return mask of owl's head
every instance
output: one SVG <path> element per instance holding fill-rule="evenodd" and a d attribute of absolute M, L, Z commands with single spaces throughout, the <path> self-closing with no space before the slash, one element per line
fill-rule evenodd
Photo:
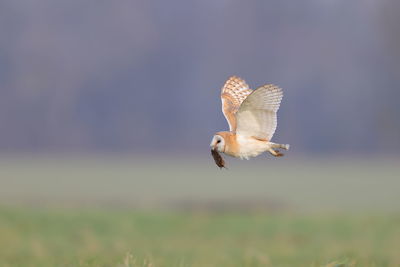
<path fill-rule="evenodd" d="M 224 152 L 225 150 L 225 142 L 224 138 L 220 135 L 216 134 L 217 135 L 214 135 L 210 145 L 211 149 L 220 152 Z"/>

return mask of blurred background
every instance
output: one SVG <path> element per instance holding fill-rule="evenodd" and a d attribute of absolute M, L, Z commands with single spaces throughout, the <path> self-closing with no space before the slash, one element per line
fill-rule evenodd
<path fill-rule="evenodd" d="M 346 195 L 364 194 L 368 206 L 388 207 L 397 197 L 397 182 L 400 141 L 400 29 L 399 2 L 395 0 L 376 0 L 236 1 L 232 0 L 204 1 L 128 1 L 82 1 L 22 0 L 0 2 L 0 141 L 2 198 L 21 201 L 90 198 L 91 186 L 97 195 L 91 201 L 126 202 L 137 204 L 144 199 L 165 203 L 163 196 L 192 199 L 224 196 L 234 199 L 241 195 L 246 199 L 279 199 L 279 203 L 294 203 L 310 195 L 307 187 L 302 191 L 292 186 L 292 179 L 310 178 L 308 186 L 313 187 L 315 182 L 332 183 L 330 189 L 350 188 Z M 219 172 L 209 154 L 209 143 L 213 134 L 228 127 L 221 111 L 219 92 L 226 79 L 232 75 L 243 77 L 253 89 L 265 83 L 274 83 L 283 88 L 285 96 L 278 114 L 279 123 L 274 141 L 291 144 L 291 151 L 280 160 L 263 156 L 249 162 L 227 159 L 230 171 Z M 285 187 L 300 193 L 299 199 L 291 199 Z M 356 171 L 357 180 L 351 180 L 346 168 Z M 239 183 L 229 189 L 223 186 L 227 181 Z M 273 168 L 289 172 L 284 177 Z M 307 209 L 312 201 L 308 200 L 301 205 Z M 336 209 L 334 193 L 330 204 Z M 297 166 L 303 166 L 305 171 L 301 175 Z M 376 195 L 377 184 L 384 188 Z M 276 179 L 279 188 L 270 187 Z M 358 192 L 360 184 L 367 191 Z M 153 187 L 165 183 L 158 191 Z M 249 189 L 241 191 L 247 183 Z M 370 178 L 371 184 L 363 184 Z"/>
<path fill-rule="evenodd" d="M 285 95 L 279 115 L 280 119 L 275 141 L 292 143 L 293 152 L 309 154 L 397 154 L 400 147 L 400 104 L 400 56 L 399 3 L 395 0 L 360 0 L 252 1 L 219 0 L 215 1 L 129 1 L 97 1 L 5 0 L 0 5 L 0 152 L 91 152 L 166 153 L 179 152 L 201 156 L 207 151 L 210 138 L 215 131 L 227 129 L 227 125 L 220 110 L 219 90 L 230 75 L 237 75 L 245 79 L 253 89 L 268 82 L 283 87 Z"/>

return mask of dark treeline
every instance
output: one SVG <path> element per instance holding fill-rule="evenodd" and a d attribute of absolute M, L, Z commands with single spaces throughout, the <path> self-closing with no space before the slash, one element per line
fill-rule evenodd
<path fill-rule="evenodd" d="M 290 143 L 298 151 L 306 153 L 396 153 L 400 148 L 400 30 L 400 2 L 395 0 L 366 0 L 347 1 L 343 0 L 269 1 L 260 0 L 242 1 L 227 0 L 187 1 L 138 0 L 132 1 L 99 1 L 7 0 L 0 2 L 0 152 L 19 151 L 171 151 L 207 149 L 213 132 L 228 129 L 220 109 L 219 90 L 228 76 L 235 74 L 243 77 L 252 87 L 266 83 L 275 83 L 284 88 L 285 96 L 279 115 L 279 122 L 275 140 Z"/>

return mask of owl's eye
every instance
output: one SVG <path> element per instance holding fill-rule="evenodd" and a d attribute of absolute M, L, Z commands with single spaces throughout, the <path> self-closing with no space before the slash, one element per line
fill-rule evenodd
<path fill-rule="evenodd" d="M 221 141 L 222 140 L 217 140 L 217 143 L 220 143 Z"/>

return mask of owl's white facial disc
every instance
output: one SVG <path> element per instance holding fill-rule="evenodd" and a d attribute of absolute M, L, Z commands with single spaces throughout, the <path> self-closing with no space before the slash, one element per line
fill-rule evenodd
<path fill-rule="evenodd" d="M 213 150 L 217 150 L 219 152 L 224 152 L 225 148 L 225 141 L 223 137 L 219 135 L 214 135 L 211 143 L 210 146 Z"/>

